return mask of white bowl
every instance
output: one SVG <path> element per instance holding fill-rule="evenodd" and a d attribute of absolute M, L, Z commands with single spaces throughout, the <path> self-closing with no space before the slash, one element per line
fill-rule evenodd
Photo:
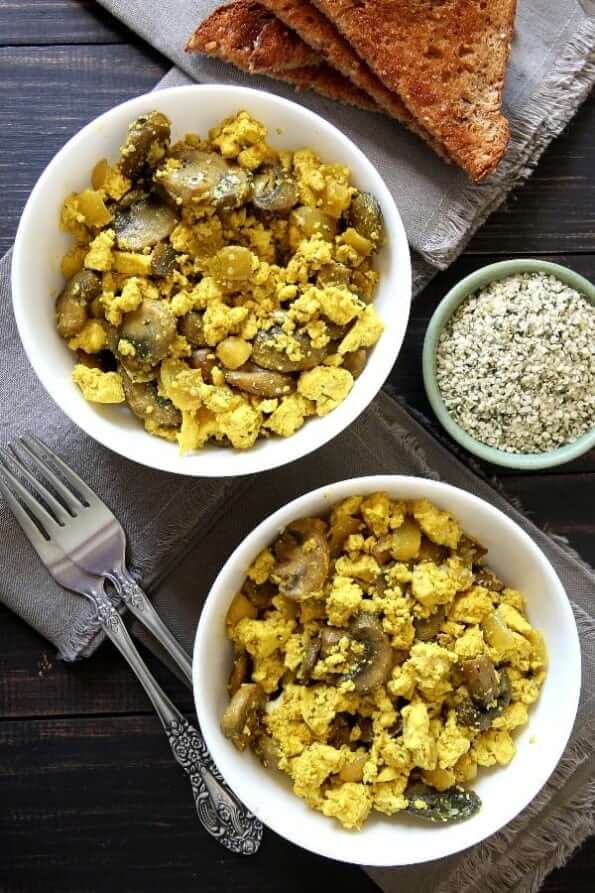
<path fill-rule="evenodd" d="M 261 523 L 232 554 L 217 577 L 203 609 L 195 638 L 193 676 L 196 711 L 209 751 L 228 783 L 243 801 L 271 829 L 300 846 L 331 858 L 363 865 L 396 866 L 425 862 L 449 855 L 478 843 L 512 820 L 534 798 L 555 768 L 570 736 L 578 704 L 581 672 L 579 640 L 571 607 L 556 572 L 531 538 L 502 512 L 472 494 L 446 484 L 413 477 L 377 476 L 348 480 L 315 490 L 286 505 Z M 226 683 L 231 665 L 231 649 L 225 635 L 224 618 L 232 596 L 240 588 L 250 563 L 293 519 L 327 513 L 332 505 L 351 494 L 365 494 L 381 490 L 400 498 L 425 498 L 455 515 L 466 532 L 489 548 L 488 563 L 509 586 L 520 589 L 527 597 L 529 619 L 545 636 L 551 662 L 539 701 L 530 708 L 529 724 L 515 736 L 517 754 L 508 766 L 480 772 L 473 786 L 484 802 L 481 811 L 469 820 L 448 826 L 431 826 L 405 815 L 389 818 L 374 813 L 360 832 L 346 831 L 334 820 L 312 810 L 292 792 L 289 780 L 283 774 L 263 768 L 252 752 L 239 753 L 220 731 L 219 722 L 228 700 Z"/>
<path fill-rule="evenodd" d="M 339 130 L 302 106 L 266 92 L 233 86 L 197 85 L 167 89 L 135 98 L 108 111 L 82 129 L 55 156 L 37 182 L 23 212 L 15 242 L 12 267 L 12 290 L 15 316 L 22 343 L 35 372 L 52 398 L 87 434 L 114 451 L 147 466 L 192 476 L 221 477 L 253 473 L 288 463 L 320 447 L 351 424 L 373 399 L 392 369 L 400 349 L 408 321 L 411 296 L 411 268 L 407 240 L 399 213 L 384 181 L 362 152 Z M 277 148 L 311 147 L 326 161 L 344 163 L 351 169 L 355 185 L 374 194 L 381 205 L 388 239 L 375 260 L 381 277 L 375 305 L 386 328 L 348 398 L 327 417 L 310 419 L 293 437 L 258 441 L 252 449 L 243 453 L 212 446 L 192 455 L 181 456 L 176 445 L 148 435 L 126 406 L 102 406 L 88 403 L 71 380 L 73 356 L 55 330 L 54 300 L 64 284 L 59 264 L 72 239 L 58 229 L 59 210 L 66 195 L 88 186 L 91 168 L 101 158 L 115 159 L 130 121 L 150 109 L 159 109 L 171 118 L 174 139 L 191 130 L 205 135 L 210 127 L 244 108 L 268 126 L 270 143 Z"/>

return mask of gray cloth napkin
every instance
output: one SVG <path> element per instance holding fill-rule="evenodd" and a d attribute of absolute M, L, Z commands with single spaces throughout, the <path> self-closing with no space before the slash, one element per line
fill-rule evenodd
<path fill-rule="evenodd" d="M 595 69 L 591 55 L 595 42 L 594 0 L 519 0 L 517 20 L 504 95 L 505 110 L 510 119 L 512 135 L 508 151 L 498 170 L 481 184 L 471 184 L 462 172 L 440 160 L 425 144 L 392 119 L 332 102 L 307 91 L 297 95 L 293 89 L 270 78 L 249 76 L 224 63 L 197 54 L 186 54 L 183 48 L 197 24 L 222 2 L 213 0 L 99 0 L 107 8 L 198 82 L 241 84 L 261 88 L 300 102 L 340 128 L 359 146 L 380 171 L 398 203 L 411 246 L 433 267 L 445 268 L 452 262 L 478 227 L 517 183 L 526 178 L 553 137 L 562 131 L 593 84 Z"/>

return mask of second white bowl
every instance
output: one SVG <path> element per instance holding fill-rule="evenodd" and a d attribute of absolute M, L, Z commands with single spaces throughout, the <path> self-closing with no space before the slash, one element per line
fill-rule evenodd
<path fill-rule="evenodd" d="M 348 480 L 315 490 L 281 508 L 258 526 L 231 555 L 213 585 L 200 618 L 194 646 L 193 683 L 198 718 L 211 755 L 229 784 L 243 801 L 270 828 L 300 846 L 331 858 L 363 865 L 396 866 L 425 862 L 444 857 L 480 842 L 514 818 L 533 799 L 557 765 L 573 728 L 580 690 L 580 646 L 571 607 L 561 583 L 548 560 L 531 538 L 502 512 L 472 494 L 446 484 L 413 477 L 377 476 Z M 507 584 L 525 593 L 530 622 L 544 634 L 551 662 L 539 701 L 530 708 L 529 724 L 515 735 L 517 754 L 508 766 L 481 771 L 472 786 L 484 801 L 481 811 L 465 822 L 442 826 L 429 826 L 403 814 L 388 818 L 374 813 L 360 832 L 346 831 L 338 823 L 312 810 L 292 792 L 288 777 L 263 767 L 251 752 L 239 753 L 220 731 L 219 722 L 228 701 L 226 685 L 232 661 L 230 644 L 225 635 L 225 616 L 233 595 L 240 589 L 251 561 L 293 520 L 307 516 L 327 514 L 332 505 L 349 495 L 369 493 L 382 490 L 394 498 L 414 499 L 425 498 L 456 516 L 465 531 L 489 549 L 488 564 Z"/>
<path fill-rule="evenodd" d="M 32 191 L 22 216 L 15 242 L 12 267 L 12 287 L 14 311 L 23 346 L 40 381 L 60 408 L 91 437 L 118 453 L 150 467 L 192 476 L 221 477 L 254 473 L 288 463 L 324 445 L 352 423 L 370 403 L 387 378 L 397 358 L 407 326 L 411 297 L 411 268 L 408 245 L 401 218 L 392 197 L 381 176 L 363 154 L 341 131 L 300 105 L 262 91 L 233 86 L 197 85 L 167 89 L 135 98 L 106 112 L 77 133 L 51 161 Z M 190 130 L 204 134 L 222 119 L 244 109 L 268 126 L 270 144 L 277 148 L 311 147 L 324 161 L 344 163 L 351 169 L 354 185 L 377 196 L 384 216 L 387 238 L 375 261 L 381 276 L 375 306 L 386 328 L 348 398 L 328 416 L 310 419 L 304 427 L 288 439 L 276 438 L 260 441 L 245 453 L 212 446 L 182 457 L 176 445 L 148 435 L 126 406 L 101 406 L 86 402 L 71 378 L 73 355 L 55 329 L 54 300 L 64 284 L 59 261 L 70 244 L 70 237 L 58 230 L 59 211 L 66 195 L 87 187 L 92 166 L 103 157 L 115 160 L 129 122 L 150 109 L 158 109 L 170 117 L 174 140 Z"/>

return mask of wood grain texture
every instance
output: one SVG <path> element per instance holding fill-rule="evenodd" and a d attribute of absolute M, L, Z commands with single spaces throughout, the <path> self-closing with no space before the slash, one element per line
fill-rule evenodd
<path fill-rule="evenodd" d="M 38 47 L 0 47 L 0 83 L 2 87 L 3 116 L 11 123 L 4 131 L 0 146 L 0 176 L 3 187 L 3 213 L 0 225 L 0 255 L 7 251 L 13 240 L 20 214 L 34 183 L 52 157 L 64 143 L 86 123 L 113 106 L 127 99 L 150 90 L 171 65 L 156 54 L 128 45 L 108 46 Z"/>
<path fill-rule="evenodd" d="M 209 837 L 196 818 L 188 780 L 173 760 L 156 717 L 107 717 L 27 722 L 24 736 L 21 723 L 1 723 L 2 759 L 0 766 L 0 840 L 0 888 L 3 893 L 42 890 L 58 893 L 76 891 L 137 891 L 141 893 L 190 890 L 211 893 L 234 890 L 243 893 L 295 893 L 309 889 L 339 890 L 343 893 L 372 893 L 378 888 L 362 873 L 346 865 L 323 859 L 298 849 L 269 831 L 258 854 L 248 859 L 231 854 Z"/>
<path fill-rule="evenodd" d="M 187 891 L 259 893 L 338 889 L 343 893 L 370 893 L 376 888 L 366 876 L 353 868 L 317 858 L 267 832 L 262 852 L 253 860 L 236 859 L 212 842 L 195 819 L 186 779 L 172 761 L 161 730 L 130 670 L 108 643 L 92 660 L 71 665 L 57 661 L 50 645 L 0 605 L 0 893 L 104 891 Z M 170 66 L 89 0 L 0 0 L 0 77 L 4 126 L 0 149 L 0 180 L 4 210 L 0 222 L 0 253 L 10 246 L 23 204 L 34 181 L 56 150 L 88 120 L 120 101 L 149 89 Z M 428 414 L 420 373 L 421 350 L 426 324 L 438 300 L 462 275 L 503 256 L 545 254 L 595 279 L 595 198 L 593 185 L 595 102 L 592 97 L 562 137 L 551 146 L 534 175 L 476 235 L 464 257 L 436 279 L 415 303 L 405 344 L 390 380 L 396 392 Z M 595 519 L 591 506 L 595 489 L 595 453 L 563 468 L 541 475 L 504 474 L 495 470 L 509 492 L 519 498 L 536 521 L 562 533 L 595 564 Z M 595 870 L 595 842 L 589 841 L 565 868 L 547 878 L 543 893 L 588 893 Z M 190 693 L 148 655 L 148 662 L 170 695 L 188 712 L 192 708 Z"/>
<path fill-rule="evenodd" d="M 113 18 L 94 0 L 0 0 L 0 45 L 30 45 L 115 43 L 131 41 L 130 32 Z"/>

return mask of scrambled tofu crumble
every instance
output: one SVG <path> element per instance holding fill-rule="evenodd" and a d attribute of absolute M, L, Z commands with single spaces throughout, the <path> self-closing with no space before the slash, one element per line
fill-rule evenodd
<path fill-rule="evenodd" d="M 383 240 L 383 219 L 377 200 L 353 187 L 348 167 L 322 162 L 312 150 L 278 151 L 267 145 L 267 129 L 244 110 L 213 128 L 205 139 L 191 132 L 172 144 L 169 119 L 156 110 L 132 121 L 115 165 L 102 158 L 92 170 L 90 187 L 65 198 L 59 224 L 76 241 L 61 261 L 67 283 L 56 302 L 56 328 L 78 357 L 72 376 L 87 401 L 127 404 L 149 433 L 178 443 L 182 453 L 201 449 L 208 443 L 248 450 L 260 438 L 292 436 L 311 417 L 327 415 L 346 399 L 384 328 L 372 304 L 379 277 L 372 261 Z"/>
<path fill-rule="evenodd" d="M 429 821 L 447 822 L 471 817 L 482 806 L 478 795 L 468 788 L 480 768 L 508 764 L 515 754 L 514 731 L 528 722 L 530 705 L 537 700 L 548 669 L 545 640 L 527 619 L 523 594 L 506 586 L 484 563 L 485 548 L 465 534 L 455 518 L 425 500 L 403 501 L 377 493 L 365 497 L 353 496 L 338 504 L 326 519 L 306 518 L 293 522 L 254 561 L 226 616 L 226 629 L 233 648 L 233 665 L 228 685 L 230 701 L 222 719 L 222 730 L 241 752 L 249 746 L 265 765 L 288 774 L 295 793 L 314 809 L 338 820 L 346 829 L 360 829 L 373 810 L 390 816 L 403 810 Z"/>

